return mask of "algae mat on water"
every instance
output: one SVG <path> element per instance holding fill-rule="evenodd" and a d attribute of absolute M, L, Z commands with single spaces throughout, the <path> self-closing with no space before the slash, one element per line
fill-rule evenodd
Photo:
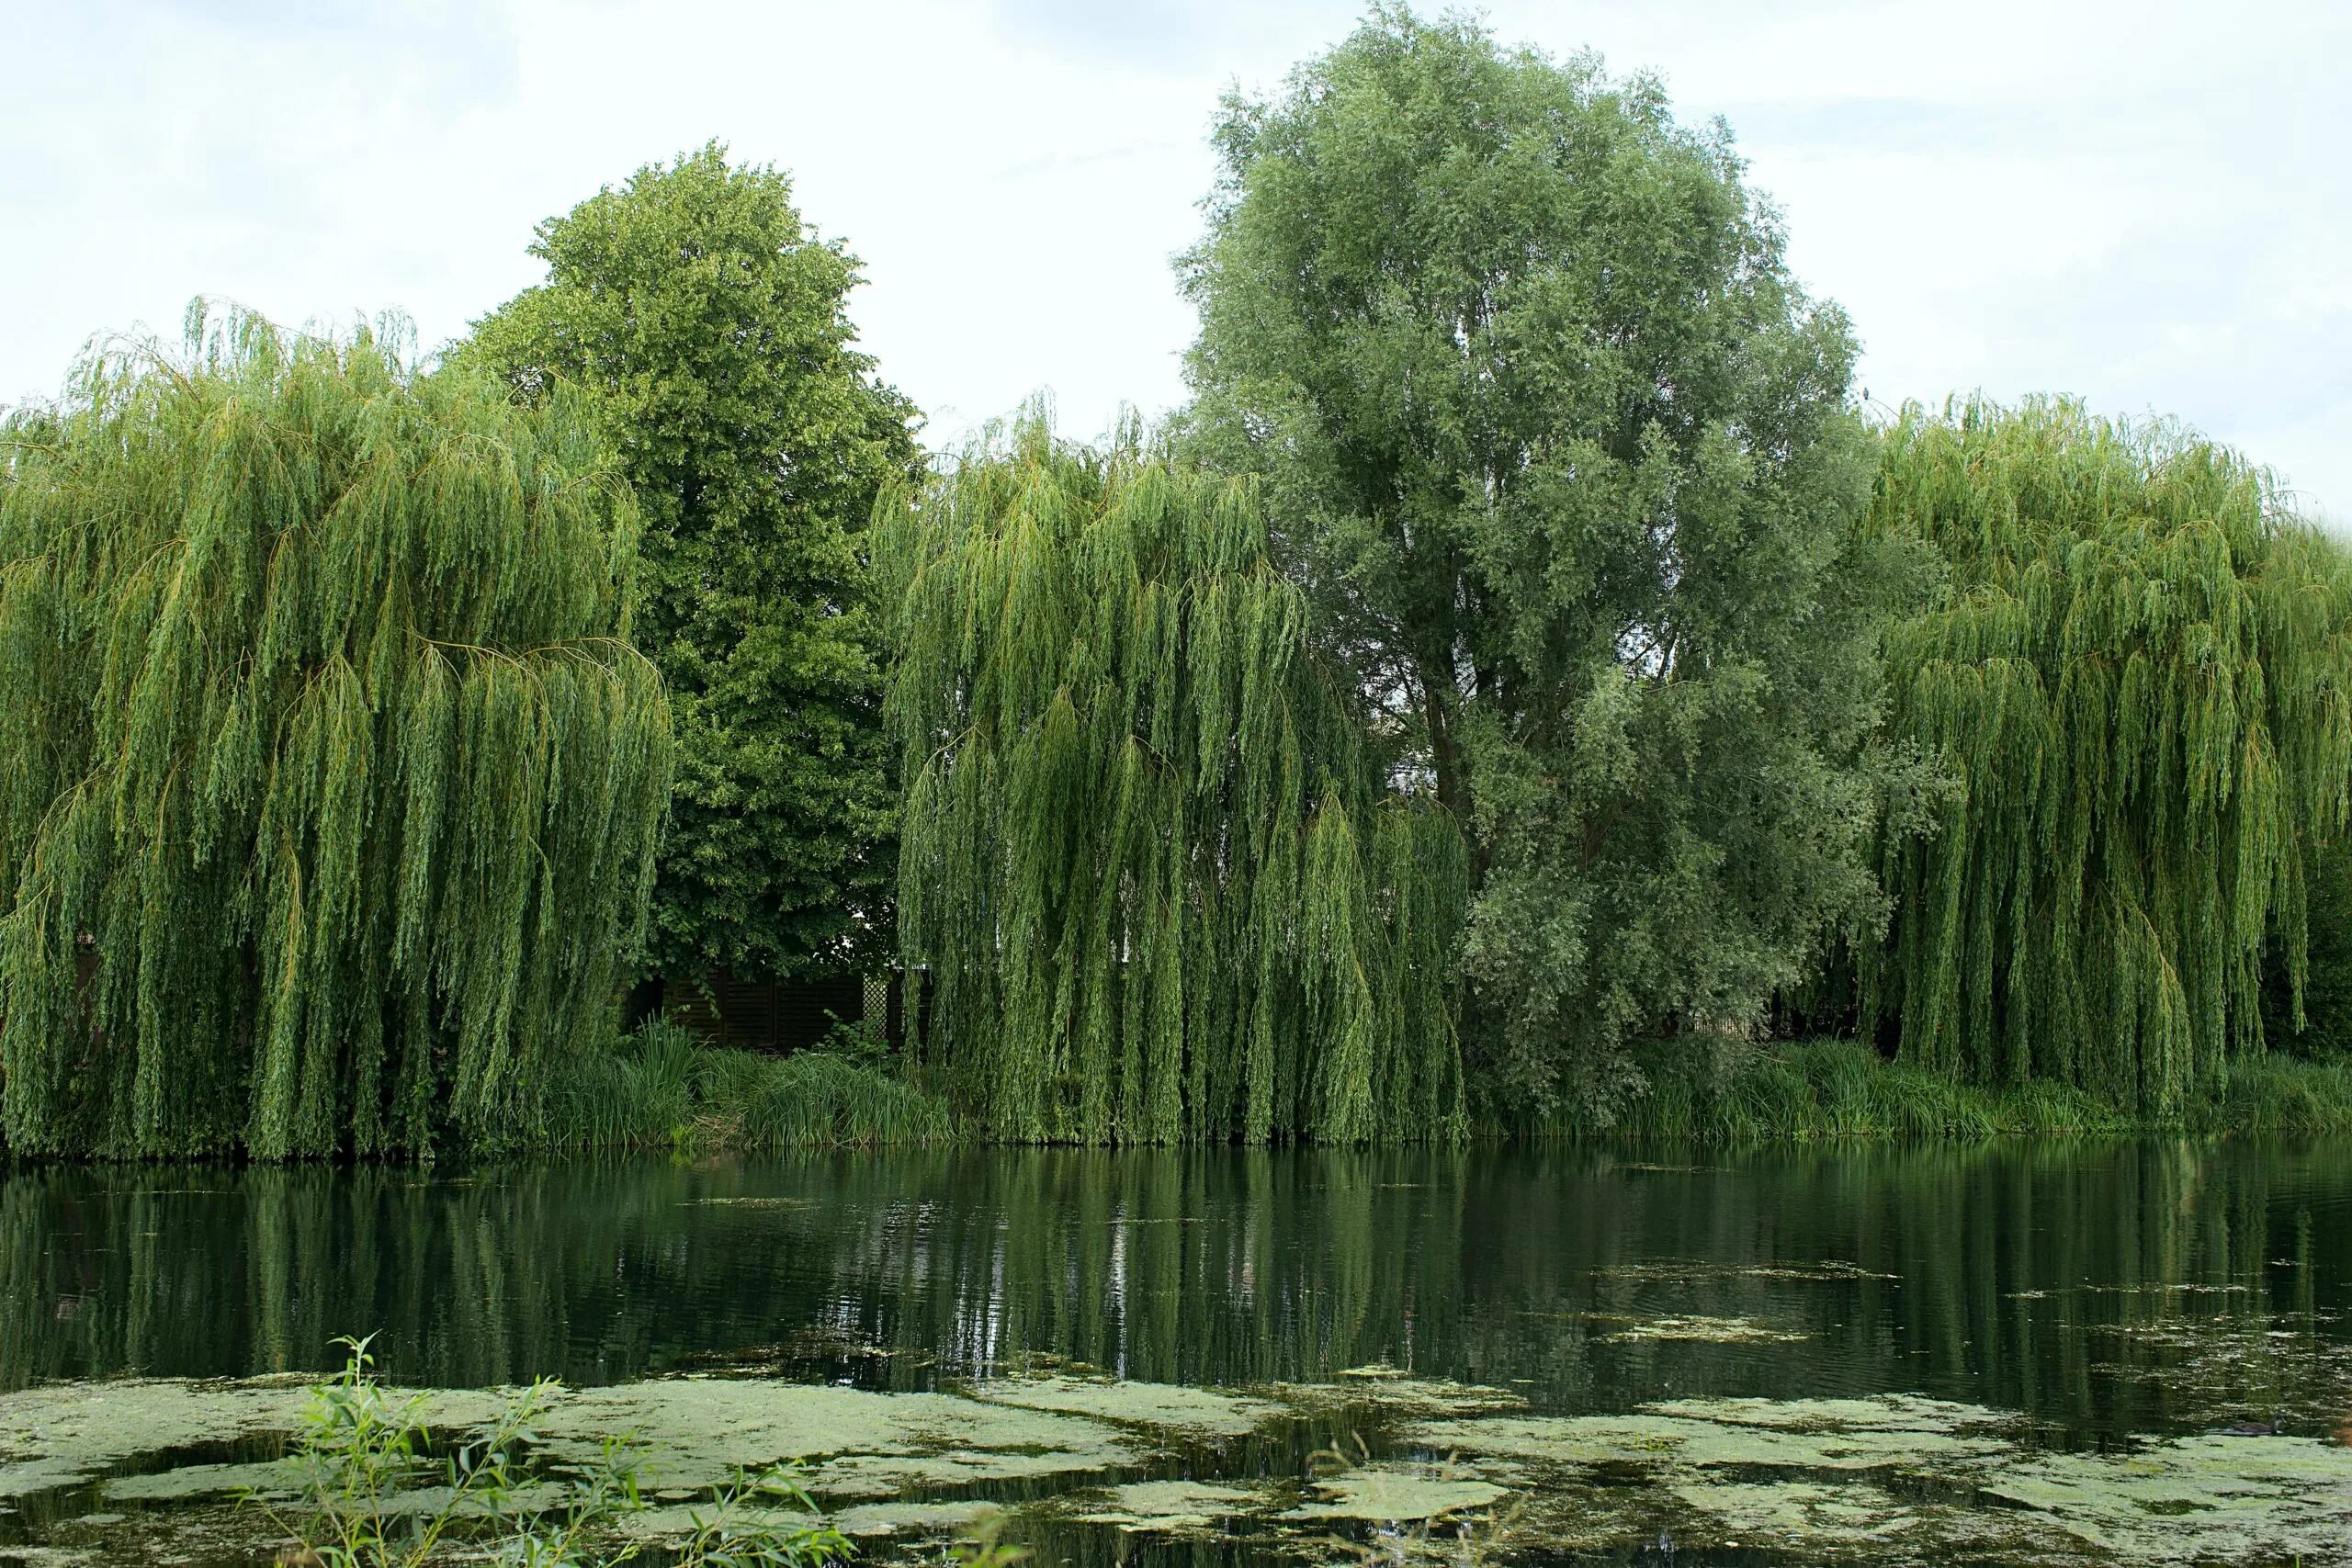
<path fill-rule="evenodd" d="M 1382 1539 L 1400 1553 L 1507 1528 L 1511 1550 L 1619 1554 L 1667 1529 L 1694 1557 L 1728 1548 L 1793 1562 L 2352 1562 L 2352 1450 L 2301 1437 L 2153 1438 L 2114 1454 L 2041 1450 L 2015 1416 L 1924 1398 L 1666 1401 L 1618 1415 L 1536 1414 L 1493 1389 L 1383 1375 L 1325 1385 L 1218 1390 L 1122 1382 L 1066 1371 L 926 1393 L 888 1393 L 755 1378 L 685 1377 L 559 1393 L 548 1404 L 536 1461 L 552 1481 L 607 1436 L 629 1435 L 644 1446 L 653 1487 L 674 1501 L 722 1483 L 741 1469 L 798 1461 L 814 1494 L 882 1560 L 922 1549 L 1001 1507 L 1012 1534 L 1063 1547 L 1092 1538 L 1227 1536 L 1253 1557 L 1329 1559 L 1334 1537 L 1394 1525 Z M 267 1547 L 266 1516 L 232 1506 L 239 1491 L 285 1485 L 265 1446 L 296 1422 L 303 1392 L 284 1380 L 238 1383 L 128 1380 L 0 1394 L 0 1562 L 228 1563 Z M 460 1431 L 487 1416 L 498 1396 L 462 1390 L 431 1396 L 430 1419 Z M 1306 1449 L 1352 1434 L 1365 1439 L 1353 1461 L 1300 1461 Z M 655 1530 L 684 1516 L 671 1508 L 638 1522 Z"/>

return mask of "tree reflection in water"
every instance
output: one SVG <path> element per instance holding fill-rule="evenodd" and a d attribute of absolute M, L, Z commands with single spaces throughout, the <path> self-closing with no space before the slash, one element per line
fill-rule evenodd
<path fill-rule="evenodd" d="M 2352 1149 L 2341 1145 L 2090 1143 L 1662 1151 L 1589 1145 L 1431 1153 L 944 1151 L 750 1161 L 499 1167 L 450 1175 L 377 1168 L 46 1168 L 0 1182 L 0 1386 L 119 1372 L 207 1375 L 324 1369 L 335 1335 L 372 1331 L 388 1377 L 451 1386 L 520 1382 L 542 1373 L 588 1384 L 697 1366 L 760 1365 L 795 1375 L 903 1390 L 1062 1357 L 1135 1379 L 1182 1382 L 1320 1382 L 1375 1364 L 1510 1389 L 1550 1411 L 1616 1410 L 1672 1394 L 1847 1395 L 1905 1390 L 2030 1414 L 2064 1432 L 2193 1430 L 2275 1409 L 2334 1426 L 2352 1405 L 2344 1228 L 2352 1219 Z"/>

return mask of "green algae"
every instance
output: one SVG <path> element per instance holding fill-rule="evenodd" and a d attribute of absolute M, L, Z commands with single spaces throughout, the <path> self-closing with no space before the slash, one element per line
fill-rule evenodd
<path fill-rule="evenodd" d="M 1288 1406 L 1267 1400 L 1209 1388 L 1065 1375 L 1030 1379 L 993 1381 L 971 1385 L 968 1391 L 974 1398 L 990 1403 L 1080 1416 L 1128 1425 L 1221 1437 L 1239 1436 L 1288 1413 Z"/>
<path fill-rule="evenodd" d="M 1092 1475 L 1109 1466 L 1102 1456 L 1059 1451 L 1038 1453 L 979 1450 L 973 1452 L 905 1456 L 848 1455 L 810 1470 L 811 1493 L 823 1499 L 887 1499 L 914 1493 Z"/>
<path fill-rule="evenodd" d="M 308 1396 L 303 1385 L 281 1378 L 246 1382 L 123 1379 L 42 1386 L 0 1395 L 0 1497 L 17 1497 L 89 1480 L 141 1455 L 285 1433 L 297 1425 Z M 432 1427 L 474 1425 L 487 1419 L 500 1403 L 500 1395 L 491 1391 L 447 1391 L 426 1396 L 425 1417 Z"/>
<path fill-rule="evenodd" d="M 1917 1554 L 1985 1554 L 2022 1562 L 2076 1561 L 2185 1563 L 2218 1559 L 2343 1562 L 2352 1549 L 2344 1523 L 2352 1490 L 2352 1450 L 2304 1439 L 2194 1438 L 2146 1443 L 2127 1453 L 2036 1453 L 2018 1446 L 2015 1418 L 1984 1409 L 1913 1397 L 1863 1400 L 1683 1400 L 1655 1404 L 1632 1416 L 1520 1417 L 1424 1423 L 1408 1438 L 1477 1461 L 1508 1460 L 1544 1500 L 1546 1523 L 1605 1491 L 1623 1492 L 1628 1469 L 1681 1506 L 1683 1537 L 1697 1545 L 1773 1542 L 1826 1561 L 1872 1561 L 1893 1541 Z"/>
<path fill-rule="evenodd" d="M 1741 1280 L 1755 1280 L 1811 1283 L 1847 1283 L 1867 1280 L 1891 1280 L 1898 1278 L 1847 1259 L 1824 1259 L 1811 1263 L 1744 1264 L 1703 1259 L 1657 1259 L 1636 1262 L 1597 1266 L 1589 1271 L 1593 1279 L 1615 1282 L 1644 1283 L 1695 1283 Z"/>
<path fill-rule="evenodd" d="M 110 1478 L 102 1483 L 103 1496 L 110 1503 L 149 1504 L 207 1498 L 234 1498 L 248 1494 L 275 1500 L 292 1496 L 297 1483 L 293 1472 L 283 1461 L 271 1462 L 189 1464 L 162 1471 Z"/>
<path fill-rule="evenodd" d="M 1709 1517 L 1729 1536 L 1724 1544 L 1745 1538 L 1814 1540 L 1846 1538 L 1890 1539 L 1911 1533 L 1922 1521 L 1920 1510 L 1880 1487 L 1866 1483 L 1834 1484 L 1808 1482 L 1771 1483 L 1710 1482 L 1676 1483 L 1672 1494 L 1692 1511 Z"/>
<path fill-rule="evenodd" d="M 2101 1375 L 2163 1391 L 2176 1405 L 2209 1411 L 2214 1424 L 2268 1418 L 2289 1407 L 2334 1413 L 2352 1410 L 2352 1348 L 2312 1330 L 2313 1314 L 2298 1314 L 2291 1327 L 2261 1314 L 2086 1325 L 2098 1359 L 2092 1364 Z"/>
<path fill-rule="evenodd" d="M 1870 1430 L 1934 1435 L 1951 1435 L 2001 1430 L 2014 1426 L 2014 1417 L 1980 1407 L 1913 1394 L 1896 1394 L 1858 1398 L 1821 1398 L 1782 1401 L 1753 1397 L 1689 1398 L 1657 1402 L 1644 1407 L 1654 1413 L 1738 1426 L 1804 1429 Z"/>
<path fill-rule="evenodd" d="M 1439 1450 L 1577 1466 L 1660 1459 L 1683 1467 L 1769 1467 L 1795 1470 L 1842 1471 L 1910 1467 L 1930 1461 L 1955 1461 L 1990 1457 L 2005 1449 L 2001 1439 L 1959 1431 L 1951 1405 L 1892 1396 L 1868 1401 L 1814 1401 L 1689 1400 L 1651 1406 L 1631 1416 L 1461 1419 L 1423 1424 L 1406 1432 L 1407 1440 Z"/>
<path fill-rule="evenodd" d="M 2176 1438 L 2109 1453 L 2036 1452 L 2021 1418 L 1985 1408 L 1906 1394 L 1849 1399 L 1681 1398 L 1617 1415 L 1532 1414 L 1516 1394 L 1383 1368 L 1341 1382 L 1227 1391 L 1129 1382 L 1062 1371 L 937 1393 L 891 1393 L 757 1379 L 689 1376 L 551 1394 L 534 1456 L 559 1468 L 590 1457 L 606 1437 L 632 1435 L 646 1456 L 648 1486 L 690 1498 L 743 1471 L 792 1461 L 846 1534 L 925 1543 L 968 1529 L 1012 1493 L 1011 1511 L 1111 1531 L 1182 1537 L 1234 1532 L 1281 1551 L 1309 1551 L 1317 1530 L 1419 1525 L 1510 1507 L 1521 1513 L 1512 1541 L 1550 1551 L 1613 1551 L 1667 1529 L 1690 1547 L 1764 1548 L 1812 1563 L 1959 1559 L 2053 1565 L 2346 1559 L 2352 1450 L 2300 1438 Z M 248 1488 L 283 1495 L 284 1466 L 215 1457 L 134 1474 L 142 1460 L 283 1432 L 300 1416 L 303 1393 L 282 1382 L 239 1384 L 131 1380 L 0 1394 L 0 1496 L 51 1493 L 95 1480 L 84 1513 L 2 1552 L 31 1562 L 170 1562 L 252 1539 L 259 1524 L 227 1503 Z M 1237 1442 L 1283 1420 L 1363 1417 L 1394 1440 L 1359 1463 L 1309 1476 L 1135 1475 L 1137 1467 Z M 497 1406 L 497 1393 L 434 1394 L 427 1410 L 436 1427 L 466 1430 Z M 684 1528 L 694 1504 L 682 1500 L 632 1521 L 630 1533 L 657 1539 Z"/>
<path fill-rule="evenodd" d="M 1747 1318 L 1686 1315 L 1669 1316 L 1634 1322 L 1630 1326 L 1601 1337 L 1605 1342 L 1634 1342 L 1648 1340 L 1727 1344 L 1773 1344 L 1804 1342 L 1810 1335 L 1776 1329 Z"/>
<path fill-rule="evenodd" d="M 986 1520 L 1005 1514 L 1001 1505 L 984 1500 L 938 1503 L 901 1502 L 858 1505 L 832 1515 L 830 1521 L 841 1533 L 854 1538 L 892 1537 L 925 1540 L 944 1540 L 967 1533 Z"/>
<path fill-rule="evenodd" d="M 594 1459 L 607 1437 L 628 1438 L 643 1455 L 645 1483 L 657 1491 L 695 1495 L 774 1463 L 801 1461 L 810 1491 L 823 1498 L 886 1503 L 925 1490 L 1091 1476 L 1142 1457 L 1137 1437 L 1101 1420 L 940 1393 L 889 1394 L 753 1379 L 684 1377 L 610 1388 L 552 1391 L 543 1403 L 534 1459 L 559 1470 Z M 284 1434 L 297 1426 L 307 1394 L 294 1386 L 209 1384 L 161 1380 L 62 1385 L 0 1396 L 0 1487 L 12 1496 L 59 1492 L 150 1456 Z M 142 1538 L 133 1555 L 159 1562 L 175 1556 L 175 1542 L 220 1533 L 228 1501 L 250 1487 L 282 1497 L 288 1481 L 282 1465 L 203 1462 L 169 1466 L 105 1481 L 106 1499 L 168 1508 L 136 1521 Z M 429 1396 L 424 1413 L 435 1428 L 469 1431 L 495 1413 L 500 1395 L 463 1391 Z M 683 1527 L 691 1506 L 655 1510 L 639 1528 Z M 526 1504 L 557 1504 L 560 1491 L 535 1489 Z M 402 1498 L 394 1508 L 430 1501 L 427 1488 Z"/>
<path fill-rule="evenodd" d="M 1385 1416 L 1417 1417 L 1464 1416 L 1523 1408 L 1527 1401 L 1521 1394 L 1495 1387 L 1419 1377 L 1403 1370 L 1384 1366 L 1352 1369 L 1336 1375 L 1350 1381 L 1340 1383 L 1278 1383 L 1261 1391 L 1300 1415 L 1322 1418 L 1345 1411 L 1365 1410 Z"/>
<path fill-rule="evenodd" d="M 1979 1482 L 1982 1492 L 2024 1506 L 2084 1541 L 2140 1562 L 2191 1562 L 2226 1557 L 2243 1560 L 2251 1549 L 2310 1562 L 2342 1562 L 2352 1550 L 2352 1450 L 2308 1438 L 2196 1437 L 2154 1444 L 2124 1456 L 2060 1453 L 2038 1456 Z"/>
<path fill-rule="evenodd" d="M 51 1385 L 0 1396 L 0 1497 L 18 1497 L 87 1480 L 139 1454 L 241 1437 L 260 1430 L 288 1427 L 300 1409 L 301 1394 L 290 1391 L 198 1385 L 170 1380 L 116 1380 L 99 1382 Z"/>
<path fill-rule="evenodd" d="M 1078 1522 L 1114 1526 L 1125 1532 L 1155 1531 L 1175 1535 L 1216 1531 L 1236 1517 L 1261 1513 L 1269 1506 L 1265 1493 L 1224 1484 L 1187 1480 L 1135 1482 L 1109 1489 L 1106 1501 L 1072 1516 Z"/>
<path fill-rule="evenodd" d="M 958 1486 L 1103 1470 L 1141 1457 L 1136 1440 L 1102 1421 L 1014 1404 L 985 1403 L 953 1393 L 890 1393 L 756 1379 L 684 1377 L 567 1393 L 550 1401 L 539 1426 L 548 1453 L 560 1461 L 585 1461 L 606 1435 L 631 1434 L 649 1447 L 648 1473 L 661 1486 L 708 1487 L 722 1483 L 738 1472 L 786 1462 L 806 1462 L 806 1483 L 817 1495 L 879 1499 L 919 1486 Z"/>
<path fill-rule="evenodd" d="M 1373 1523 L 1416 1523 L 1491 1506 L 1507 1495 L 1505 1489 L 1486 1481 L 1455 1473 L 1452 1466 L 1438 1472 L 1425 1466 L 1355 1465 L 1314 1482 L 1315 1497 L 1278 1516 L 1283 1519 L 1330 1522 L 1348 1520 Z"/>

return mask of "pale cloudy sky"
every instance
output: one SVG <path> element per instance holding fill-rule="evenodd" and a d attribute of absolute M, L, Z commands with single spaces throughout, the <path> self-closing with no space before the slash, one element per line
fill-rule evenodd
<path fill-rule="evenodd" d="M 51 393 L 89 334 L 146 323 L 172 333 L 191 294 L 224 295 L 288 322 L 405 310 L 432 346 L 537 276 L 525 248 L 534 223 L 649 163 L 718 136 L 739 157 L 788 167 L 805 215 L 865 257 L 870 282 L 854 305 L 870 351 L 930 415 L 936 442 L 1049 389 L 1071 434 L 1100 431 L 1122 400 L 1157 411 L 1182 398 L 1178 357 L 1193 329 L 1168 263 L 1194 235 L 1212 166 L 1204 135 L 1224 86 L 1271 87 L 1293 62 L 1343 36 L 1361 12 L 1346 0 L 968 0 L 959 4 L 667 0 L 440 0 L 406 6 L 346 0 L 0 0 L 0 401 Z M 2312 508 L 2352 525 L 2352 6 L 2341 2 L 1838 4 L 1826 0 L 1498 0 L 1483 12 L 1501 39 L 1661 73 L 1686 120 L 1724 114 L 1791 228 L 1792 264 L 1813 290 L 1845 304 L 1866 343 L 1861 380 L 1877 400 L 2065 389 L 2110 412 L 2176 414 L 2275 465 Z"/>

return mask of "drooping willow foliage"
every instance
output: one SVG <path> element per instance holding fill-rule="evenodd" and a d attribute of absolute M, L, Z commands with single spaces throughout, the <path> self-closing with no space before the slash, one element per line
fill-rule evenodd
<path fill-rule="evenodd" d="M 1900 1018 L 1900 1054 L 1914 1064 L 1988 1085 L 2058 1079 L 2137 1110 L 2165 1111 L 2214 1080 L 2224 1055 L 2261 1043 L 2259 992 L 2265 939 L 2275 941 L 2297 988 L 2303 970 L 2306 874 L 2314 848 L 2342 829 L 2352 756 L 2352 588 L 2340 548 L 2284 512 L 2265 474 L 2226 449 L 2168 429 L 2109 423 L 2063 401 L 2032 401 L 2012 412 L 1977 401 L 1933 416 L 1911 408 L 1892 432 L 1867 527 L 1925 537 L 1951 564 L 1942 602 L 1888 634 L 1891 724 L 1950 765 L 1960 784 L 1939 833 L 1891 845 L 1884 870 L 1895 911 L 1886 948 L 1864 960 L 1865 1016 Z"/>
<path fill-rule="evenodd" d="M 901 594 L 888 721 L 901 749 L 905 789 L 899 916 L 905 956 L 923 978 L 922 1049 L 994 1136 L 1024 1141 L 1330 1140 L 1449 1135 L 1464 1117 L 1453 971 L 1467 864 L 1458 827 L 1433 801 L 1388 790 L 1355 704 L 1311 649 L 1302 594 L 1272 567 L 1252 487 L 1176 468 L 1130 437 L 1104 455 L 1060 446 L 1031 417 L 885 515 L 886 577 Z"/>
<path fill-rule="evenodd" d="M 62 403 L 17 413 L 0 435 L 0 1102 L 8 1141 L 20 1152 L 149 1156 L 241 1148 L 264 1158 L 430 1149 L 436 1137 L 488 1138 L 531 1093 L 536 1074 L 605 1021 L 618 955 L 641 921 L 670 765 L 667 714 L 658 677 L 625 640 L 632 517 L 587 424 L 561 408 L 524 413 L 487 382 L 405 371 L 393 344 L 368 333 L 340 343 L 282 334 L 251 316 L 196 316 L 184 364 L 149 349 L 93 356 Z"/>

